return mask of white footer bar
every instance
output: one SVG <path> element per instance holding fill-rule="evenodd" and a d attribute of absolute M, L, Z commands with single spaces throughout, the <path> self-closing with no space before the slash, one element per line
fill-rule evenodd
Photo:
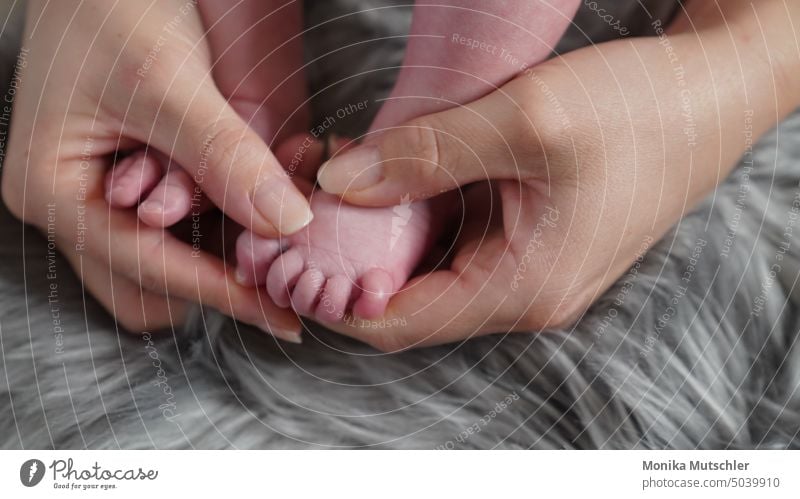
<path fill-rule="evenodd" d="M 249 497 L 256 493 L 263 497 L 417 498 L 422 497 L 559 497 L 642 497 L 725 497 L 800 497 L 800 451 L 584 451 L 493 451 L 469 452 L 423 451 L 10 451 L 0 452 L 0 496 L 20 498 L 93 496 L 115 498 L 167 497 L 171 494 L 194 493 L 203 498 L 224 494 L 231 498 Z"/>

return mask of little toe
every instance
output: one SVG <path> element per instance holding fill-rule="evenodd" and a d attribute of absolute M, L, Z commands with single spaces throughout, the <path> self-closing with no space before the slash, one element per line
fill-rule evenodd
<path fill-rule="evenodd" d="M 195 185 L 190 176 L 180 168 L 174 168 L 165 175 L 139 207 L 138 212 L 139 218 L 148 225 L 159 228 L 168 227 L 187 217 L 191 211 Z"/>
<path fill-rule="evenodd" d="M 268 293 L 276 305 L 283 308 L 288 308 L 290 305 L 290 296 L 296 283 L 304 269 L 305 265 L 305 261 L 300 251 L 292 247 L 284 253 L 273 262 L 267 274 L 266 286 Z"/>
<path fill-rule="evenodd" d="M 291 302 L 293 308 L 299 315 L 310 316 L 313 312 L 316 304 L 320 296 L 320 292 L 326 280 L 322 272 L 317 269 L 309 269 L 304 272 L 298 280 L 293 292 Z"/>
<path fill-rule="evenodd" d="M 322 292 L 317 306 L 315 315 L 317 319 L 323 322 L 334 323 L 342 320 L 346 311 L 350 296 L 353 290 L 353 283 L 346 275 L 336 275 L 328 279 Z"/>
<path fill-rule="evenodd" d="M 246 286 L 262 286 L 266 281 L 269 267 L 285 248 L 281 240 L 264 238 L 250 231 L 245 231 L 237 237 L 236 250 L 237 263 L 236 278 L 239 283 Z"/>
<path fill-rule="evenodd" d="M 107 173 L 105 183 L 105 194 L 107 202 L 115 208 L 131 208 L 148 192 L 156 185 L 162 174 L 161 164 L 152 155 L 148 155 L 143 151 L 139 151 L 123 159 Z"/>
<path fill-rule="evenodd" d="M 366 319 L 376 319 L 381 317 L 384 313 L 388 302 L 395 290 L 394 281 L 391 275 L 383 269 L 377 268 L 373 268 L 368 271 L 362 276 L 360 281 L 361 293 L 354 305 L 353 310 L 354 315 Z"/>

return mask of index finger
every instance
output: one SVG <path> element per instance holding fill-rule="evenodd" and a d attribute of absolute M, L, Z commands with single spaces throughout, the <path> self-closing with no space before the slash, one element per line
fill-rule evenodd
<path fill-rule="evenodd" d="M 233 268 L 228 266 L 220 259 L 179 240 L 167 231 L 139 223 L 134 211 L 108 210 L 108 205 L 102 200 L 87 201 L 87 215 L 84 220 L 86 239 L 85 244 L 77 249 L 85 251 L 106 262 L 112 270 L 139 284 L 145 289 L 210 306 L 233 318 L 256 326 L 277 336 L 297 338 L 301 328 L 298 317 L 290 311 L 278 308 L 265 293 L 253 288 L 244 287 L 236 282 Z"/>

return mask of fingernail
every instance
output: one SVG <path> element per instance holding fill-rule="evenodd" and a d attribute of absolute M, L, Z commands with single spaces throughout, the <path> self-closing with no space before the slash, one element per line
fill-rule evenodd
<path fill-rule="evenodd" d="M 377 147 L 372 145 L 361 145 L 334 157 L 322 165 L 318 174 L 318 180 L 322 188 L 326 191 L 333 194 L 342 194 L 348 191 L 359 191 L 375 185 L 383 179 L 382 161 Z"/>
<path fill-rule="evenodd" d="M 297 331 L 287 330 L 275 327 L 266 326 L 260 328 L 265 332 L 277 338 L 290 343 L 295 344 L 302 344 L 302 340 L 300 332 Z"/>
<path fill-rule="evenodd" d="M 306 227 L 313 219 L 313 214 L 307 201 L 293 186 L 290 181 L 273 180 L 264 182 L 258 186 L 253 196 L 253 202 L 256 209 L 262 216 L 278 229 L 281 234 L 290 235 Z"/>

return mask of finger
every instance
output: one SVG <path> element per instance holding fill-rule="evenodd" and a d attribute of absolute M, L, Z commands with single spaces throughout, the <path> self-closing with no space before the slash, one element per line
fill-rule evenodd
<path fill-rule="evenodd" d="M 491 179 L 528 179 L 533 173 L 527 165 L 535 162 L 536 138 L 522 106 L 516 100 L 509 85 L 471 104 L 415 119 L 402 125 L 377 132 L 361 145 L 334 156 L 320 168 L 318 179 L 323 189 L 356 204 L 371 206 L 384 206 L 396 204 L 407 194 L 416 199 L 428 198 L 476 181 Z"/>
<path fill-rule="evenodd" d="M 149 226 L 158 228 L 169 227 L 186 217 L 195 206 L 199 209 L 202 198 L 200 188 L 195 189 L 196 185 L 185 171 L 175 165 L 166 173 L 138 208 L 138 214 L 140 219 Z"/>
<path fill-rule="evenodd" d="M 67 259 L 91 295 L 127 330 L 134 333 L 142 333 L 156 329 L 180 326 L 185 322 L 190 305 L 187 301 L 145 291 L 131 280 L 119 275 L 113 275 L 108 266 L 88 256 L 84 257 L 74 252 L 65 252 Z"/>
<path fill-rule="evenodd" d="M 185 90 L 167 93 L 161 111 L 155 120 L 142 118 L 148 114 L 133 115 L 131 126 L 138 139 L 150 144 L 166 154 L 188 172 L 192 179 L 215 204 L 237 223 L 265 237 L 274 237 L 277 231 L 286 235 L 296 232 L 306 226 L 313 217 L 307 200 L 296 187 L 266 145 L 236 113 L 213 85 L 176 81 L 175 86 L 197 88 L 193 95 Z"/>
<path fill-rule="evenodd" d="M 85 232 L 87 239 L 83 249 L 100 261 L 105 262 L 114 272 L 140 284 L 145 290 L 172 296 L 210 306 L 233 318 L 256 326 L 267 332 L 291 341 L 298 341 L 301 327 L 296 315 L 275 306 L 263 291 L 239 285 L 235 280 L 233 269 L 221 260 L 177 239 L 167 231 L 139 224 L 135 215 L 127 211 L 108 210 L 108 206 L 99 199 L 86 203 Z"/>
<path fill-rule="evenodd" d="M 161 176 L 162 170 L 158 160 L 144 151 L 138 151 L 123 159 L 107 172 L 105 182 L 106 201 L 115 208 L 129 208 L 138 203 L 142 196 L 149 192 L 156 184 Z"/>

